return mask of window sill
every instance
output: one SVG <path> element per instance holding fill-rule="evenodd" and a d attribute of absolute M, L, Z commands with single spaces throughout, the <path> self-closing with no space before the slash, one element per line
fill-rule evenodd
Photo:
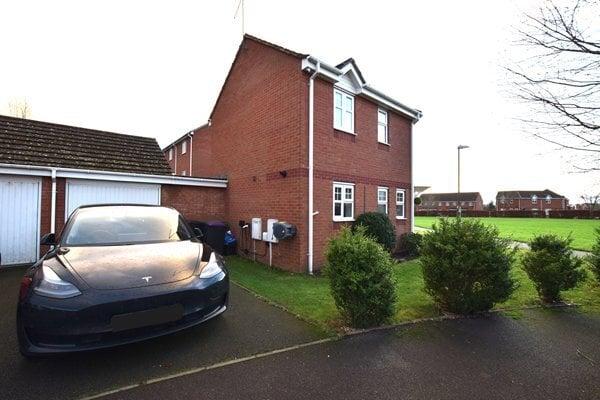
<path fill-rule="evenodd" d="M 334 217 L 333 222 L 353 222 L 355 221 L 354 218 L 335 218 Z"/>
<path fill-rule="evenodd" d="M 355 136 L 358 135 L 355 132 L 349 131 L 341 128 L 335 127 L 334 126 L 334 130 L 339 132 L 344 133 Z"/>
<path fill-rule="evenodd" d="M 396 216 L 396 218 L 395 216 L 396 220 L 406 220 L 407 218 L 406 217 L 402 217 Z"/>
<path fill-rule="evenodd" d="M 389 143 L 378 141 L 378 144 L 382 145 L 389 146 L 391 147 L 390 143 Z"/>

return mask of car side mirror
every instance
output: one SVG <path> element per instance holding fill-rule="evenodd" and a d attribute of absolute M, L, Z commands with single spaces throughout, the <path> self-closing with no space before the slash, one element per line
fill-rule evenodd
<path fill-rule="evenodd" d="M 41 238 L 40 244 L 43 245 L 53 246 L 56 245 L 56 237 L 55 233 L 48 233 L 44 235 Z"/>
<path fill-rule="evenodd" d="M 201 229 L 197 227 L 194 227 L 193 230 L 197 238 L 201 240 L 204 238 L 204 235 Z"/>

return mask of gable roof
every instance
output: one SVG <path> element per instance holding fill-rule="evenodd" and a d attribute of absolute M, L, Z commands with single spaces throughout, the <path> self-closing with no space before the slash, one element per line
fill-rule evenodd
<path fill-rule="evenodd" d="M 409 117 L 413 122 L 417 122 L 422 116 L 422 111 L 409 107 L 373 88 L 367 85 L 363 75 L 353 58 L 348 58 L 336 66 L 332 66 L 318 60 L 309 54 L 297 52 L 287 48 L 246 33 L 243 38 L 234 57 L 226 77 L 220 89 L 209 116 L 209 121 L 212 120 L 217 106 L 232 73 L 233 68 L 246 40 L 250 40 L 273 49 L 297 58 L 302 62 L 301 66 L 302 70 L 312 72 L 316 68 L 316 64 L 319 63 L 330 72 L 322 75 L 330 80 L 335 81 L 350 72 L 355 74 L 359 82 L 359 90 L 354 94 L 362 95 L 374 101 Z M 166 150 L 186 137 L 187 133 L 165 146 L 163 150 Z"/>
<path fill-rule="evenodd" d="M 548 189 L 543 190 L 523 190 L 503 191 L 499 191 L 496 197 L 498 198 L 503 197 L 507 199 L 529 199 L 535 195 L 539 198 L 545 198 L 548 196 L 559 199 L 565 198 L 566 197 Z"/>
<path fill-rule="evenodd" d="M 422 194 L 420 197 L 422 201 L 446 201 L 450 202 L 459 200 L 460 201 L 470 201 L 475 202 L 481 197 L 479 192 L 461 192 L 460 194 L 456 193 L 430 193 Z"/>
<path fill-rule="evenodd" d="M 140 137 L 65 125 L 0 115 L 0 164 L 30 165 L 134 173 L 157 175 L 171 175 L 171 170 L 155 138 Z"/>

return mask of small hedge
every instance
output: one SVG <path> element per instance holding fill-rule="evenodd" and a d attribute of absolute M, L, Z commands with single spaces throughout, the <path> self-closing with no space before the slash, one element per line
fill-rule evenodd
<path fill-rule="evenodd" d="M 590 266 L 595 276 L 600 284 L 600 228 L 596 228 L 596 242 L 592 248 L 591 255 L 588 260 L 589 260 Z"/>
<path fill-rule="evenodd" d="M 523 268 L 533 282 L 540 297 L 545 302 L 555 302 L 561 299 L 560 292 L 574 287 L 586 276 L 581 268 L 583 261 L 573 255 L 570 246 L 572 239 L 568 238 L 564 239 L 557 236 L 548 234 L 537 236 L 529 243 L 530 250 L 526 252 L 522 259 Z"/>
<path fill-rule="evenodd" d="M 331 292 L 338 309 L 345 319 L 354 327 L 363 328 L 379 325 L 386 322 L 393 315 L 396 298 L 392 271 L 394 263 L 389 254 L 377 243 L 365 234 L 365 227 L 358 227 L 353 231 L 347 228 L 343 228 L 339 235 L 330 240 L 326 252 L 327 262 L 326 273 L 330 279 Z"/>
<path fill-rule="evenodd" d="M 409 232 L 400 236 L 398 250 L 407 256 L 412 258 L 419 256 L 419 249 L 422 239 L 423 235 L 416 233 Z"/>
<path fill-rule="evenodd" d="M 365 233 L 390 252 L 393 250 L 395 243 L 395 228 L 386 214 L 375 212 L 367 212 L 369 213 L 364 213 L 358 216 L 352 225 L 352 229 L 355 230 L 359 226 L 365 227 Z"/>
<path fill-rule="evenodd" d="M 489 310 L 497 303 L 506 301 L 515 289 L 515 284 L 509 273 L 515 258 L 516 249 L 511 249 L 509 240 L 500 238 L 496 228 L 487 226 L 477 220 L 454 218 L 456 219 L 443 219 L 433 225 L 432 231 L 424 236 L 420 247 L 421 253 L 421 261 L 426 291 L 434 300 L 439 307 L 452 313 L 465 314 Z"/>

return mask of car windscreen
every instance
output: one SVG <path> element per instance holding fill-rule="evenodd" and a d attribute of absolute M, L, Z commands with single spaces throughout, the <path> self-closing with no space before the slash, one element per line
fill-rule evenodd
<path fill-rule="evenodd" d="M 115 245 L 187 240 L 192 237 L 191 233 L 178 212 L 172 209 L 157 207 L 123 206 L 107 206 L 101 207 L 80 208 L 73 216 L 67 227 L 67 231 L 63 235 L 62 244 L 67 246 L 88 245 Z"/>

